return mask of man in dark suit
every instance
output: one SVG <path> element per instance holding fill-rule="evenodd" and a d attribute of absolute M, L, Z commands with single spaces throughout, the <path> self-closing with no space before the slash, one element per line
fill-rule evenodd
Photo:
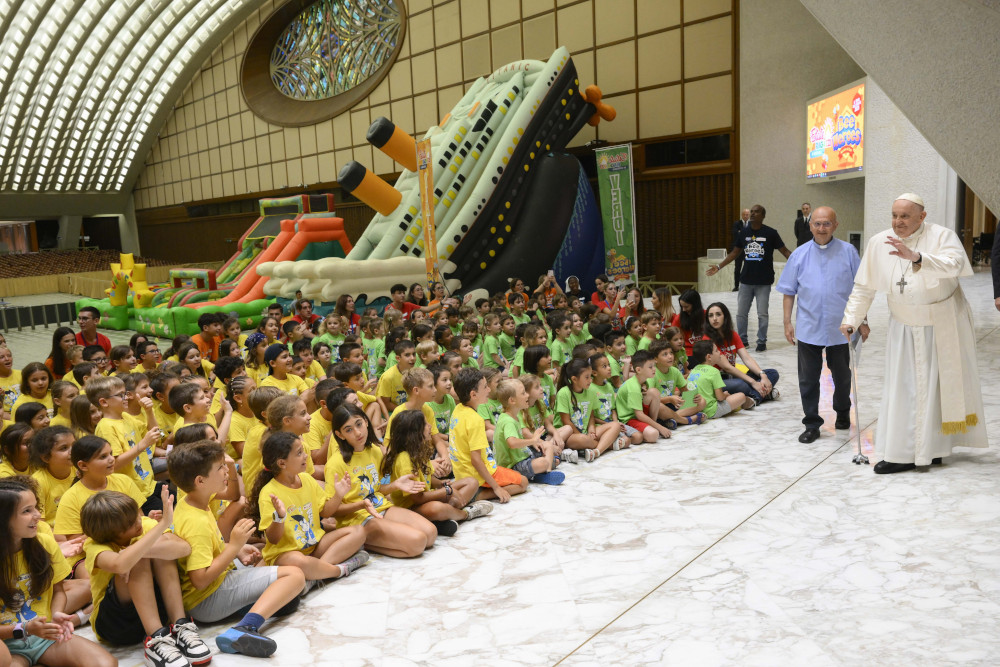
<path fill-rule="evenodd" d="M 806 202 L 801 205 L 801 214 L 796 219 L 794 225 L 794 232 L 796 239 L 797 246 L 800 246 L 812 240 L 813 234 L 810 228 L 811 214 L 811 204 Z"/>
<path fill-rule="evenodd" d="M 746 208 L 742 210 L 741 218 L 734 223 L 732 229 L 732 237 L 730 246 L 730 250 L 734 250 L 737 246 L 742 247 L 742 235 L 749 223 L 750 215 L 750 210 Z M 734 285 L 733 292 L 739 291 L 740 279 L 740 274 L 742 269 L 743 257 L 741 253 L 735 261 L 734 272 Z"/>

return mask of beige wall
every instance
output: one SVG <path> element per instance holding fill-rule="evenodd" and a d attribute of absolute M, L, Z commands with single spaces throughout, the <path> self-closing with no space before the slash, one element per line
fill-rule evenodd
<path fill-rule="evenodd" d="M 740 207 L 744 208 L 759 203 L 768 210 L 766 223 L 777 229 L 788 247 L 794 249 L 793 225 L 796 211 L 803 202 L 832 206 L 837 212 L 840 225 L 836 236 L 848 241 L 848 231 L 864 231 L 865 195 L 865 178 L 814 184 L 805 184 L 806 126 L 806 101 L 864 76 L 864 72 L 797 0 L 741 0 L 740 5 Z"/>
<path fill-rule="evenodd" d="M 503 65 L 522 58 L 546 59 L 558 45 L 566 46 L 574 57 L 582 87 L 596 82 L 619 114 L 614 122 L 582 130 L 575 140 L 578 145 L 597 138 L 615 142 L 732 128 L 733 52 L 732 0 L 683 0 L 670 0 L 409 0 L 407 36 L 399 57 L 384 81 L 356 107 L 327 122 L 302 128 L 281 128 L 255 117 L 246 106 L 238 85 L 239 68 L 249 38 L 280 2 L 268 2 L 220 46 L 185 91 L 151 151 L 134 193 L 137 210 L 336 180 L 338 169 L 353 158 L 379 173 L 396 172 L 394 164 L 364 141 L 371 120 L 384 114 L 409 133 L 422 134 L 456 103 L 469 83 Z"/>

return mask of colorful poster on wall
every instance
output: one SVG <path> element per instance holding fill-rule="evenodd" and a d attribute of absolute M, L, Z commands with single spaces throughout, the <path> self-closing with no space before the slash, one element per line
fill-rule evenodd
<path fill-rule="evenodd" d="M 631 144 L 596 149 L 596 156 L 600 203 L 604 228 L 605 250 L 605 272 L 611 280 L 620 283 L 636 283 L 637 277 L 635 242 L 635 223 L 632 203 L 634 194 Z"/>
<path fill-rule="evenodd" d="M 806 173 L 807 181 L 831 180 L 863 176 L 864 153 L 865 81 L 862 79 L 835 91 L 809 101 L 807 108 L 807 150 Z"/>
<path fill-rule="evenodd" d="M 421 217 L 423 229 L 425 266 L 428 289 L 435 282 L 440 281 L 434 221 L 434 200 L 433 171 L 430 138 L 416 143 L 418 177 L 421 200 Z"/>

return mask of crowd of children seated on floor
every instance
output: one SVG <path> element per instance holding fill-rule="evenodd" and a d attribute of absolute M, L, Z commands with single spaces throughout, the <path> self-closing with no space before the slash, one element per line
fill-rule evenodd
<path fill-rule="evenodd" d="M 482 517 L 534 484 L 559 485 L 565 478 L 560 466 L 596 461 L 603 453 L 668 438 L 678 426 L 694 425 L 777 398 L 777 372 L 761 369 L 734 332 L 729 310 L 720 302 L 703 309 L 697 291 L 682 294 L 675 314 L 668 289 L 657 289 L 648 310 L 637 288 L 620 292 L 602 276 L 588 297 L 574 278 L 563 288 L 544 275 L 532 293 L 517 279 L 507 293 L 463 303 L 435 284 L 427 301 L 420 285 L 395 285 L 385 313 L 356 313 L 352 297 L 342 296 L 327 316 L 317 316 L 308 300 L 294 301 L 291 315 L 273 303 L 254 332 L 244 332 L 236 319 L 204 313 L 196 336 L 177 336 L 164 351 L 154 338 L 135 334 L 128 345 L 114 346 L 94 329 L 100 312 L 81 309 L 81 333 L 57 328 L 49 357 L 15 369 L 13 350 L 0 344 L 0 387 L 4 396 L 0 440 L 0 521 L 10 537 L 1 539 L 0 664 L 10 664 L 10 655 L 47 665 L 116 663 L 103 647 L 74 635 L 73 628 L 89 622 L 102 643 L 144 646 L 147 665 L 180 667 L 212 660 L 196 624 L 240 619 L 215 639 L 220 651 L 269 656 L 277 647 L 259 628 L 271 616 L 291 613 L 313 584 L 347 576 L 370 560 L 369 552 L 400 558 L 419 556 L 441 536 L 454 536 L 462 522 Z"/>

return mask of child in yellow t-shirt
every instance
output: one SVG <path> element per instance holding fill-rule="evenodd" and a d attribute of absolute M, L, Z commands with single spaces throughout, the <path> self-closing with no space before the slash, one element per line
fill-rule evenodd
<path fill-rule="evenodd" d="M 190 554 L 191 548 L 186 542 L 169 532 L 173 517 L 173 498 L 165 486 L 161 491 L 164 510 L 159 522 L 140 515 L 138 506 L 127 495 L 112 491 L 99 492 L 87 500 L 81 511 L 81 524 L 87 537 L 84 547 L 86 567 L 89 573 L 93 607 L 91 622 L 96 635 L 103 641 L 120 646 L 143 644 L 147 659 L 154 662 L 175 659 L 178 652 L 191 663 L 202 664 L 211 659 L 211 651 L 198 634 L 197 627 L 185 614 L 179 576 L 175 561 Z M 161 617 L 157 599 L 162 601 L 167 617 Z"/>
<path fill-rule="evenodd" d="M 257 522 L 267 541 L 263 553 L 265 563 L 272 565 L 291 565 L 301 569 L 309 581 L 343 577 L 367 563 L 370 555 L 361 549 L 365 541 L 365 530 L 359 525 L 335 528 L 336 521 L 331 518 L 351 486 L 347 474 L 337 480 L 329 493 L 306 471 L 306 462 L 309 455 L 298 435 L 287 432 L 277 432 L 270 435 L 262 446 L 263 470 L 256 480 L 254 488 L 248 492 L 249 516 Z"/>
<path fill-rule="evenodd" d="M 378 445 L 365 413 L 354 404 L 344 403 L 333 411 L 332 423 L 336 449 L 331 445 L 331 452 L 325 468 L 328 489 L 334 487 L 346 474 L 352 483 L 350 489 L 335 512 L 338 527 L 360 525 L 365 529 L 366 548 L 388 556 L 409 558 L 417 556 L 433 545 L 437 535 L 435 526 L 418 514 L 406 509 L 393 506 L 387 497 L 397 490 L 412 494 L 424 489 L 424 483 L 416 480 L 412 474 L 405 475 L 391 482 L 380 475 L 382 452 Z"/>
<path fill-rule="evenodd" d="M 241 470 L 245 488 L 253 488 L 257 476 L 263 468 L 261 451 L 262 437 L 267 430 L 267 410 L 271 403 L 284 394 L 277 387 L 268 386 L 266 387 L 259 387 L 251 392 L 248 401 L 256 421 L 248 430 L 244 443 Z"/>
<path fill-rule="evenodd" d="M 60 426 L 71 427 L 71 414 L 70 409 L 73 399 L 79 395 L 79 388 L 75 385 L 67 381 L 58 381 L 53 384 L 52 393 L 53 408 L 55 412 L 49 424 L 51 426 Z"/>
<path fill-rule="evenodd" d="M 115 458 L 110 444 L 102 438 L 95 436 L 84 436 L 73 443 L 71 451 L 71 461 L 79 479 L 63 494 L 57 509 L 53 531 L 56 536 L 63 536 L 69 539 L 77 537 L 83 533 L 80 521 L 80 513 L 86 500 L 99 491 L 108 490 L 118 491 L 126 494 L 138 503 L 143 503 L 147 500 L 129 476 L 113 472 Z M 148 515 L 159 516 L 159 510 L 152 510 Z"/>
<path fill-rule="evenodd" d="M 406 394 L 402 381 L 402 374 L 414 366 L 415 358 L 415 346 L 410 340 L 401 340 L 395 344 L 394 351 L 396 355 L 396 365 L 387 369 L 379 380 L 376 395 L 390 414 L 395 410 L 398 405 L 406 401 Z"/>
<path fill-rule="evenodd" d="M 411 509 L 432 522 L 440 535 L 451 536 L 457 531 L 459 522 L 484 516 L 492 511 L 492 504 L 484 500 L 478 500 L 470 504 L 479 486 L 474 478 L 468 477 L 452 480 L 440 480 L 435 477 L 431 457 L 434 453 L 434 446 L 430 438 L 430 423 L 422 410 L 404 410 L 402 405 L 394 414 L 393 438 L 382 461 L 380 471 L 383 479 L 387 476 L 394 481 L 409 475 L 415 480 L 423 483 L 423 489 L 414 493 L 408 493 L 401 489 L 394 490 L 391 497 L 394 506 Z"/>
<path fill-rule="evenodd" d="M 115 458 L 114 471 L 127 474 L 136 484 L 146 499 L 141 506 L 144 512 L 162 509 L 156 486 L 166 484 L 155 480 L 152 462 L 155 446 L 158 442 L 160 433 L 157 427 L 150 428 L 140 440 L 136 430 L 136 422 L 124 418 L 127 397 L 124 384 L 120 378 L 104 376 L 91 380 L 86 387 L 87 396 L 93 404 L 100 406 L 103 416 L 95 430 L 95 434 L 110 443 Z M 149 412 L 153 404 L 147 398 Z"/>
<path fill-rule="evenodd" d="M 312 392 L 302 378 L 292 373 L 292 358 L 284 344 L 273 344 L 266 349 L 264 359 L 265 363 L 270 370 L 270 374 L 259 383 L 260 387 L 275 386 L 287 394 L 302 396 L 304 401 L 312 400 Z"/>
<path fill-rule="evenodd" d="M 23 602 L 15 605 L 0 607 L 0 624 L 9 634 L 4 642 L 8 665 L 13 655 L 16 665 L 40 662 L 55 667 L 71 664 L 90 665 L 109 667 L 117 662 L 105 649 L 90 641 L 72 633 L 73 616 L 66 613 L 65 581 L 70 576 L 71 568 L 57 543 L 51 535 L 39 530 L 41 517 L 30 481 L 23 478 L 0 479 L 0 526 L 13 549 L 5 548 L 0 555 L 0 570 L 7 579 L 1 583 L 5 590 L 17 593 Z M 50 583 L 44 588 L 36 583 L 46 580 Z M 58 649 L 50 650 L 59 641 Z"/>
<path fill-rule="evenodd" d="M 453 411 L 449 428 L 449 450 L 455 479 L 470 476 L 475 478 L 480 486 L 483 499 L 495 498 L 502 503 L 508 502 L 511 496 L 527 491 L 528 479 L 514 470 L 498 466 L 486 436 L 485 420 L 478 414 L 477 408 L 488 399 L 490 390 L 485 377 L 479 369 L 463 368 L 458 372 L 453 384 L 460 403 Z"/>
<path fill-rule="evenodd" d="M 35 433 L 29 447 L 29 463 L 33 470 L 32 475 L 39 487 L 38 498 L 40 510 L 46 523 L 54 527 L 57 510 L 62 497 L 75 481 L 71 456 L 71 449 L 76 439 L 70 429 L 64 426 L 50 426 Z"/>
<path fill-rule="evenodd" d="M 261 446 L 271 434 L 282 431 L 292 433 L 300 437 L 308 433 L 311 417 L 305 404 L 298 396 L 283 395 L 275 399 L 268 405 L 266 417 L 268 427 L 268 431 L 262 435 Z M 318 480 L 324 480 L 323 466 L 314 463 L 311 451 L 306 463 L 306 472 Z M 324 455 L 320 451 L 318 455 Z"/>
<path fill-rule="evenodd" d="M 238 557 L 245 565 L 254 565 L 261 559 L 260 551 L 246 543 L 256 529 L 252 519 L 242 519 L 234 526 L 228 543 L 224 541 L 209 505 L 211 498 L 227 489 L 229 472 L 222 446 L 215 442 L 203 441 L 173 448 L 168 457 L 169 476 L 187 495 L 177 505 L 174 517 L 174 533 L 191 545 L 191 554 L 178 560 L 184 607 L 196 622 L 214 623 L 249 606 L 249 611 L 238 624 L 216 637 L 217 646 L 224 652 L 263 657 L 271 656 L 277 648 L 275 641 L 260 634 L 259 629 L 266 619 L 296 599 L 304 587 L 305 579 L 301 570 L 293 567 L 249 567 L 234 571 L 233 560 Z"/>
<path fill-rule="evenodd" d="M 227 399 L 233 408 L 230 425 L 228 452 L 237 461 L 242 458 L 245 441 L 250 430 L 257 422 L 249 405 L 249 396 L 256 387 L 254 380 L 248 376 L 243 375 L 232 379 L 227 388 Z"/>

